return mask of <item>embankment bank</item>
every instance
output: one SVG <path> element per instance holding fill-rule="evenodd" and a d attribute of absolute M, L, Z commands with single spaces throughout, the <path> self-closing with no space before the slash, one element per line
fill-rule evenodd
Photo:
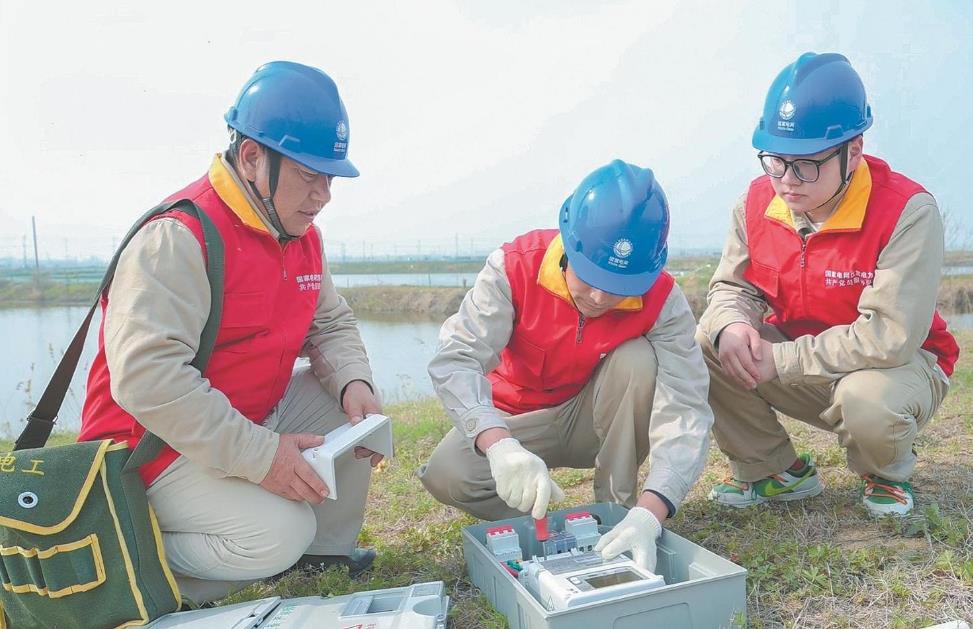
<path fill-rule="evenodd" d="M 395 315 L 418 316 L 442 319 L 456 312 L 467 290 L 459 287 L 385 286 L 367 286 L 363 287 L 338 288 L 339 292 L 346 300 L 357 315 Z"/>
<path fill-rule="evenodd" d="M 941 282 L 938 295 L 938 307 L 941 312 L 948 314 L 963 314 L 973 312 L 973 275 L 957 275 L 944 277 Z"/>
<path fill-rule="evenodd" d="M 444 318 L 457 310 L 467 289 L 462 287 L 402 286 L 383 285 L 339 288 L 339 293 L 343 295 L 355 312 L 361 315 L 399 315 L 435 318 Z M 61 283 L 43 280 L 35 283 L 0 282 L 0 307 L 34 307 L 88 305 L 97 289 L 97 283 Z M 961 314 L 973 312 L 973 275 L 945 276 L 941 282 L 938 299 L 939 309 L 945 314 Z M 696 273 L 677 278 L 697 318 L 705 307 L 708 278 L 702 278 Z"/>
<path fill-rule="evenodd" d="M 356 313 L 386 315 L 398 314 L 411 316 L 444 317 L 456 311 L 467 289 L 459 287 L 401 286 L 384 286 L 339 287 L 338 291 L 348 302 Z M 28 307 L 89 306 L 99 285 L 95 283 L 76 284 L 62 284 L 42 282 L 0 285 L 0 307 L 9 308 Z"/>
<path fill-rule="evenodd" d="M 446 317 L 456 312 L 465 294 L 467 289 L 456 287 L 369 286 L 365 287 L 338 288 L 355 312 L 362 314 L 389 314 L 422 315 L 432 317 Z M 973 312 L 973 276 L 953 276 L 942 279 L 938 297 L 938 308 L 945 314 L 961 314 Z M 679 283 L 687 298 L 694 314 L 698 319 L 706 306 L 706 284 L 689 277 L 687 282 L 680 278 Z"/>

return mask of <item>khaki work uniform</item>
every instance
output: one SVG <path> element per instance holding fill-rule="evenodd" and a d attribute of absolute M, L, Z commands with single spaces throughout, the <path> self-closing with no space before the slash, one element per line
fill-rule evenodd
<path fill-rule="evenodd" d="M 148 487 L 148 498 L 158 517 L 167 556 L 183 595 L 196 603 L 219 598 L 253 580 L 271 576 L 293 565 L 302 554 L 345 555 L 353 549 L 362 524 L 370 470 L 367 459 L 348 461 L 336 469 L 341 499 L 313 506 L 280 497 L 258 486 L 270 469 L 282 433 L 309 432 L 320 435 L 348 421 L 338 401 L 345 386 L 355 379 L 371 384 L 371 373 L 354 314 L 336 290 L 325 258 L 317 308 L 302 351 L 310 360 L 310 367 L 296 371 L 283 398 L 261 425 L 242 415 L 190 365 L 209 311 L 210 291 L 201 246 L 189 228 L 175 218 L 161 218 L 141 228 L 122 253 L 110 291 L 104 329 L 106 359 L 112 375 L 113 394 L 131 415 L 182 455 Z M 224 159 L 224 165 L 245 207 L 230 206 L 253 222 L 256 216 L 274 237 L 278 233 L 263 218 L 260 207 Z"/>
<path fill-rule="evenodd" d="M 798 456 L 775 411 L 836 434 L 841 445 L 846 448 L 849 468 L 857 474 L 875 474 L 896 482 L 910 479 L 917 460 L 913 447 L 917 433 L 929 422 L 947 393 L 949 381 L 933 354 L 918 347 L 928 333 L 940 277 L 943 255 L 943 224 L 934 198 L 927 193 L 916 194 L 906 203 L 887 247 L 880 253 L 873 286 L 862 292 L 858 308 L 863 314 L 853 324 L 830 329 L 825 334 L 788 340 L 775 328 L 762 322 L 768 305 L 759 291 L 743 277 L 749 262 L 744 195 L 732 210 L 731 227 L 721 260 L 710 284 L 707 309 L 701 318 L 697 335 L 712 377 L 709 398 L 715 416 L 714 433 L 721 450 L 728 456 L 734 478 L 750 482 L 784 471 Z M 747 391 L 722 372 L 715 346 L 724 327 L 738 321 L 754 326 L 772 344 L 778 378 Z M 793 228 L 804 237 L 817 229 L 802 213 L 792 213 Z M 910 295 L 910 299 L 891 303 L 889 294 Z"/>
<path fill-rule="evenodd" d="M 712 414 L 706 401 L 708 378 L 699 346 L 693 339 L 695 323 L 684 294 L 674 285 L 653 328 L 646 334 L 622 343 L 605 357 L 581 393 L 556 407 L 510 416 L 493 406 L 488 373 L 499 364 L 500 354 L 508 342 L 515 317 L 502 249 L 492 253 L 458 310 L 442 327 L 438 352 L 428 368 L 435 389 L 455 427 L 444 438 L 419 473 L 420 480 L 436 499 L 484 519 L 493 520 L 522 515 L 498 498 L 487 458 L 473 446 L 476 436 L 488 428 L 505 427 L 527 449 L 543 459 L 549 467 L 595 468 L 594 500 L 634 505 L 644 489 L 658 492 L 678 508 L 705 465 Z M 649 474 L 641 487 L 638 482 L 638 468 L 649 457 Z"/>

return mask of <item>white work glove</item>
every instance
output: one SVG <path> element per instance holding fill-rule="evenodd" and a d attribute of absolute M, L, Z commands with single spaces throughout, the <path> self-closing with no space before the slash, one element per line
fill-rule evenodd
<path fill-rule="evenodd" d="M 611 560 L 625 551 L 631 551 L 634 562 L 642 568 L 654 573 L 657 560 L 656 540 L 661 536 L 662 526 L 656 517 L 647 509 L 637 506 L 632 508 L 622 521 L 600 539 L 594 548 L 594 552 L 600 552 L 604 560 Z"/>
<path fill-rule="evenodd" d="M 488 459 L 499 497 L 510 507 L 525 513 L 529 511 L 535 519 L 543 518 L 546 514 L 549 502 L 563 500 L 565 496 L 562 490 L 550 477 L 546 463 L 539 457 L 525 449 L 516 439 L 508 437 L 500 440 L 489 447 L 485 453 Z"/>

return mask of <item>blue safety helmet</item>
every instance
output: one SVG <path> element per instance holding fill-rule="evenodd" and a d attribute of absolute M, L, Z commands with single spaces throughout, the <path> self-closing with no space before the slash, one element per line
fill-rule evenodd
<path fill-rule="evenodd" d="M 244 86 L 235 103 L 224 116 L 228 125 L 240 133 L 288 157 L 314 172 L 345 177 L 356 177 L 360 173 L 347 158 L 350 133 L 347 113 L 334 82 L 327 74 L 315 68 L 288 61 L 273 61 L 260 66 Z"/>
<path fill-rule="evenodd" d="M 762 116 L 753 134 L 752 143 L 756 149 L 777 154 L 792 155 L 811 155 L 846 142 L 863 133 L 872 125 L 873 119 L 861 79 L 845 56 L 834 53 L 816 54 L 808 51 L 780 72 L 768 91 Z"/>
<path fill-rule="evenodd" d="M 667 199 L 653 172 L 618 160 L 589 173 L 560 209 L 559 226 L 566 255 L 573 271 L 584 282 L 600 290 L 617 295 L 634 296 L 644 294 L 651 288 L 667 261 L 667 238 L 670 221 Z"/>

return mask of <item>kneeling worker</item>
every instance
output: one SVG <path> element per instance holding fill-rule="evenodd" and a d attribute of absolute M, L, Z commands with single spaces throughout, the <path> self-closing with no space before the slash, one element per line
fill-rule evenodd
<path fill-rule="evenodd" d="M 617 160 L 587 176 L 559 210 L 559 229 L 533 230 L 493 251 L 459 310 L 442 325 L 439 350 L 428 368 L 434 387 L 454 425 L 419 472 L 424 486 L 440 501 L 490 521 L 530 512 L 536 519 L 545 516 L 549 501 L 563 500 L 563 492 L 548 474 L 551 467 L 595 468 L 594 499 L 633 507 L 626 517 L 598 546 L 607 559 L 630 549 L 637 563 L 654 570 L 661 522 L 673 515 L 703 468 L 713 418 L 707 402 L 708 377 L 700 348 L 694 339 L 695 322 L 686 299 L 664 268 L 667 259 L 668 202 L 652 172 Z M 638 468 L 648 455 L 651 469 L 640 490 L 637 480 Z"/>
<path fill-rule="evenodd" d="M 324 502 L 329 490 L 301 455 L 301 450 L 322 444 L 322 435 L 347 422 L 382 410 L 373 390 L 369 362 L 350 307 L 336 292 L 325 258 L 322 237 L 312 221 L 330 200 L 333 177 L 354 177 L 359 173 L 347 158 L 348 120 L 334 81 L 318 69 L 289 62 L 271 62 L 256 70 L 225 117 L 232 134 L 229 149 L 213 158 L 207 174 L 170 198 L 192 200 L 213 221 L 223 242 L 224 282 L 222 313 L 211 358 L 202 373 L 192 365 L 212 303 L 205 262 L 209 249 L 198 219 L 178 212 L 165 214 L 141 228 L 122 253 L 113 282 L 101 299 L 104 313 L 98 352 L 89 374 L 80 439 L 127 441 L 133 449 L 147 429 L 167 443 L 161 454 L 141 468 L 149 500 L 158 518 L 168 560 L 184 596 L 197 603 L 216 599 L 251 582 L 295 567 L 312 571 L 342 565 L 355 575 L 372 565 L 374 551 L 356 548 L 371 473 L 367 462 L 348 459 L 335 471 L 342 485 L 340 500 Z M 310 357 L 310 366 L 292 372 L 299 353 Z"/>

